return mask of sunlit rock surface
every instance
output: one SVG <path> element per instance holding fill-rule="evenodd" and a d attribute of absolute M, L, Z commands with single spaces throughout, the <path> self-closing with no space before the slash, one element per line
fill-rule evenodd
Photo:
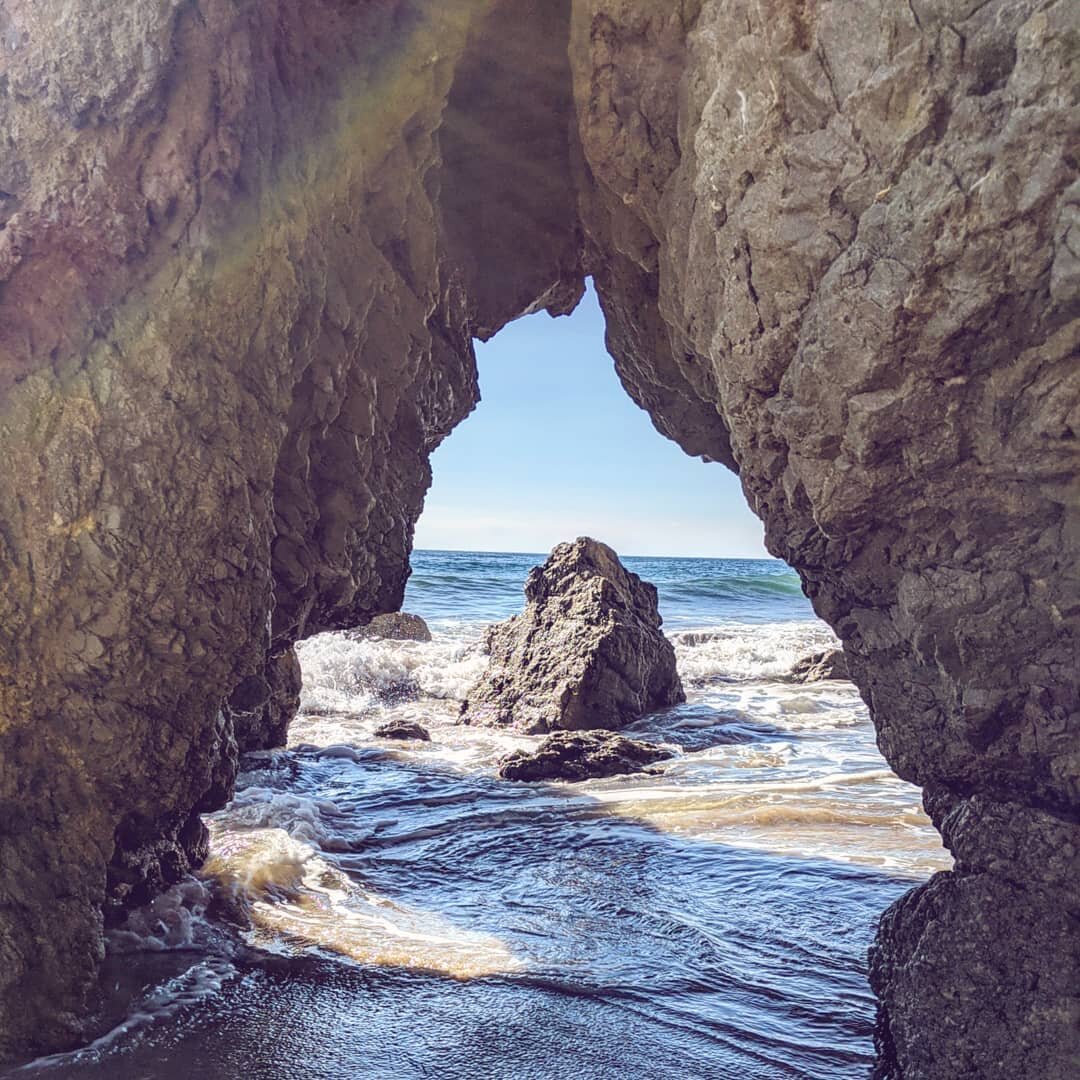
<path fill-rule="evenodd" d="M 827 680 L 846 680 L 850 677 L 844 652 L 839 649 L 830 649 L 811 654 L 802 658 L 794 664 L 788 677 L 794 682 L 805 683 Z"/>
<path fill-rule="evenodd" d="M 1071 1076 L 1078 1047 L 1075 895 L 1080 847 L 1080 482 L 1078 14 L 1070 0 L 909 3 L 772 0 L 502 0 L 338 2 L 6 0 L 0 25 L 0 609 L 0 1051 L 77 1040 L 101 949 L 102 914 L 173 879 L 206 849 L 198 814 L 228 797 L 238 746 L 229 699 L 302 636 L 398 609 L 432 450 L 477 401 L 471 341 L 529 309 L 569 310 L 592 272 L 608 319 L 608 342 L 626 389 L 685 450 L 736 466 L 773 551 L 798 568 L 818 611 L 838 631 L 892 767 L 925 788 L 958 867 L 907 898 L 883 921 L 871 974 L 882 1003 L 882 1076 Z"/>
<path fill-rule="evenodd" d="M 530 733 L 621 728 L 648 713 L 685 701 L 673 647 L 662 633 L 655 586 L 625 568 L 612 548 L 588 537 L 558 545 L 543 565 L 532 569 L 525 585 L 525 612 L 490 628 L 486 644 L 491 659 L 478 682 L 469 691 L 460 711 L 463 723 L 508 726 Z"/>

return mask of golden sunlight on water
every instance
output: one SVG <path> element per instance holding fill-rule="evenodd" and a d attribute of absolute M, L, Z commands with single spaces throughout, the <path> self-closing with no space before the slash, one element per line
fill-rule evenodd
<path fill-rule="evenodd" d="M 436 973 L 463 980 L 520 970 L 522 965 L 497 937 L 458 928 L 436 914 L 411 908 L 363 890 L 341 872 L 279 828 L 215 835 L 212 855 L 204 871 L 246 914 L 252 925 L 252 943 L 266 949 L 295 953 L 310 949 L 323 950 L 370 966 L 405 968 Z"/>
<path fill-rule="evenodd" d="M 641 821 L 667 833 L 783 855 L 803 857 L 807 855 L 880 868 L 919 877 L 951 867 L 951 857 L 945 849 L 926 842 L 933 834 L 929 818 L 913 801 L 903 785 L 886 769 L 857 774 L 835 775 L 814 780 L 702 785 L 686 789 L 660 784 L 649 788 L 629 785 L 609 789 L 595 788 L 589 792 L 608 813 Z"/>

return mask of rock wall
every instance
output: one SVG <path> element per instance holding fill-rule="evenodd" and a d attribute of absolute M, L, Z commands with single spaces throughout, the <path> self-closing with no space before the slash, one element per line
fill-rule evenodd
<path fill-rule="evenodd" d="M 586 173 L 583 219 L 617 366 L 628 389 L 688 451 L 736 461 L 749 503 L 765 521 L 769 548 L 798 569 L 818 613 L 835 627 L 874 719 L 883 753 L 900 776 L 920 785 L 958 863 L 889 911 L 872 954 L 872 982 L 883 1004 L 878 1033 L 881 1077 L 1066 1076 L 1080 1063 L 1080 928 L 1074 883 L 1080 879 L 1080 283 L 1077 159 L 1080 83 L 1080 17 L 1072 4 L 1023 2 L 869 3 L 720 0 L 693 5 L 696 21 L 682 37 L 687 10 L 651 16 L 658 4 L 598 2 L 576 5 L 572 47 Z M 685 71 L 678 91 L 656 75 L 667 56 Z"/>
<path fill-rule="evenodd" d="M 432 450 L 477 401 L 472 342 L 528 310 L 568 311 L 592 272 L 608 319 L 608 343 L 626 389 L 683 448 L 737 468 L 774 552 L 798 568 L 819 613 L 838 630 L 892 767 L 919 785 L 958 863 L 887 913 L 872 959 L 872 981 L 882 1001 L 881 1076 L 1066 1076 L 1077 1051 L 1080 656 L 1080 184 L 1077 180 L 1079 16 L 1069 0 L 681 0 L 452 0 L 138 0 L 5 0 L 0 19 L 0 549 L 0 1052 L 71 1043 L 91 1002 L 104 917 L 184 872 L 206 843 L 198 815 L 229 797 L 240 738 L 265 738 L 237 718 L 289 697 L 285 655 L 296 638 L 397 607 Z"/>
<path fill-rule="evenodd" d="M 103 918 L 174 880 L 205 854 L 205 832 L 197 816 L 230 796 L 240 739 L 257 746 L 274 734 L 265 710 L 290 693 L 282 658 L 301 635 L 357 623 L 400 605 L 412 532 L 430 476 L 427 455 L 477 401 L 472 335 L 490 333 L 528 308 L 571 304 L 582 290 L 568 144 L 567 109 L 534 113 L 527 131 L 506 130 L 506 114 L 464 117 L 456 97 L 483 76 L 513 92 L 524 79 L 544 78 L 570 102 L 565 8 L 461 3 L 133 0 L 105 6 L 61 0 L 7 0 L 0 12 L 0 446 L 7 462 L 0 500 L 0 1052 L 72 1043 L 92 1002 Z M 481 290 L 469 239 L 502 243 L 495 284 Z M 463 156 L 486 184 L 443 199 Z M 511 257 L 514 233 L 526 233 L 541 202 L 553 221 Z M 508 36 L 510 18 L 519 51 L 498 62 L 489 35 Z M 546 179 L 540 190 L 521 190 L 528 175 Z"/>

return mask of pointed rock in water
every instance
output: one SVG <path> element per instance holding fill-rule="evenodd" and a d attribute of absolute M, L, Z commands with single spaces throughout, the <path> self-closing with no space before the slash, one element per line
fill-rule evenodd
<path fill-rule="evenodd" d="M 499 770 L 499 777 L 506 780 L 533 781 L 555 780 L 578 781 L 646 771 L 647 766 L 673 756 L 672 752 L 657 746 L 629 739 L 610 731 L 590 732 L 559 731 L 546 738 L 535 752 L 516 751 L 502 759 Z"/>
<path fill-rule="evenodd" d="M 432 640 L 431 632 L 424 620 L 419 616 L 403 612 L 394 612 L 377 616 L 366 625 L 346 631 L 346 636 L 353 640 L 383 639 L 388 640 L 428 642 Z"/>
<path fill-rule="evenodd" d="M 430 734 L 421 724 L 412 721 L 394 720 L 382 725 L 374 731 L 374 737 L 388 739 L 430 741 Z"/>
<path fill-rule="evenodd" d="M 842 649 L 829 649 L 812 654 L 797 661 L 791 670 L 789 677 L 794 682 L 807 683 L 830 680 L 851 680 L 846 658 Z"/>
<path fill-rule="evenodd" d="M 493 627 L 487 637 L 491 663 L 462 706 L 462 721 L 470 724 L 511 726 L 533 734 L 559 730 L 618 729 L 649 712 L 685 701 L 672 646 L 661 631 L 656 588 L 625 568 L 610 547 L 588 537 L 557 546 L 545 564 L 530 571 L 525 590 L 528 605 L 522 614 Z"/>

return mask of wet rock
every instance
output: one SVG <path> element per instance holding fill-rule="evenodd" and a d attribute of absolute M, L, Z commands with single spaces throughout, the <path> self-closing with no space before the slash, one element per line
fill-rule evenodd
<path fill-rule="evenodd" d="M 954 871 L 935 874 L 926 884 L 904 895 L 884 913 L 877 941 L 870 952 L 869 976 L 881 1003 L 875 1037 L 879 1053 L 876 1080 L 987 1075 L 986 1061 L 994 1062 L 992 1075 L 1072 1080 L 1080 1053 L 1080 856 L 1076 823 L 1069 815 L 977 794 L 961 798 L 945 786 L 933 786 L 924 793 L 925 806 L 955 859 Z M 1002 969 L 1021 980 L 1031 996 L 1021 995 L 1002 983 Z M 1056 1004 L 1015 1014 L 1013 1008 L 1033 1000 Z"/>
<path fill-rule="evenodd" d="M 350 629 L 344 633 L 352 640 L 382 639 L 387 640 L 429 642 L 433 639 L 426 622 L 419 616 L 402 612 L 378 615 L 365 626 Z"/>
<path fill-rule="evenodd" d="M 392 720 L 378 727 L 374 732 L 375 737 L 385 739 L 430 741 L 430 734 L 426 728 L 416 722 L 404 720 Z"/>
<path fill-rule="evenodd" d="M 830 649 L 815 653 L 801 659 L 794 664 L 788 677 L 794 682 L 807 683 L 830 680 L 851 680 L 846 659 L 842 649 Z"/>
<path fill-rule="evenodd" d="M 235 737 L 240 752 L 271 749 L 286 745 L 289 724 L 299 709 L 302 677 L 299 661 L 294 648 L 289 648 L 269 657 L 262 673 L 244 680 L 230 696 L 226 708 L 232 719 Z"/>
<path fill-rule="evenodd" d="M 722 632 L 710 631 L 679 631 L 669 635 L 674 644 L 690 647 L 694 647 L 710 643 L 717 640 L 721 640 L 731 635 Z"/>
<path fill-rule="evenodd" d="M 609 731 L 594 731 L 582 732 L 558 731 L 546 738 L 535 751 L 516 751 L 501 760 L 498 773 L 502 779 L 524 781 L 544 781 L 553 780 L 576 781 L 643 772 L 652 764 L 673 757 L 672 752 L 657 746 L 630 739 Z"/>
<path fill-rule="evenodd" d="M 613 549 L 588 537 L 557 546 L 545 564 L 530 571 L 525 588 L 527 607 L 523 613 L 490 629 L 486 642 L 492 660 L 478 683 L 468 692 L 460 714 L 465 723 L 511 726 L 532 733 L 555 730 L 618 729 L 649 712 L 685 701 L 671 643 L 662 634 L 655 587 L 623 567 Z"/>
<path fill-rule="evenodd" d="M 104 910 L 105 924 L 110 927 L 119 924 L 130 908 L 145 905 L 170 886 L 178 883 L 203 862 L 209 850 L 209 832 L 198 813 L 192 813 L 179 827 L 163 828 L 161 823 L 128 821 L 118 831 L 114 853 L 107 872 L 107 894 Z M 223 801 L 208 809 L 219 809 Z M 234 775 L 229 777 L 230 791 Z"/>
<path fill-rule="evenodd" d="M 1075 915 L 1061 905 L 1054 893 L 999 874 L 942 872 L 894 904 L 882 917 L 878 939 L 870 954 L 870 981 L 881 1002 L 875 1036 L 879 1061 L 874 1080 L 917 1080 L 987 1075 L 1072 1080 L 1080 1053 L 1080 932 Z M 1000 975 L 1003 966 L 1043 1000 L 1061 1005 L 1014 1013 L 1016 994 Z M 978 1063 L 990 1059 L 998 1072 L 989 1073 Z"/>
<path fill-rule="evenodd" d="M 412 678 L 404 678 L 394 682 L 376 687 L 375 693 L 380 703 L 384 705 L 395 705 L 417 700 L 421 695 L 421 689 L 418 683 Z"/>

